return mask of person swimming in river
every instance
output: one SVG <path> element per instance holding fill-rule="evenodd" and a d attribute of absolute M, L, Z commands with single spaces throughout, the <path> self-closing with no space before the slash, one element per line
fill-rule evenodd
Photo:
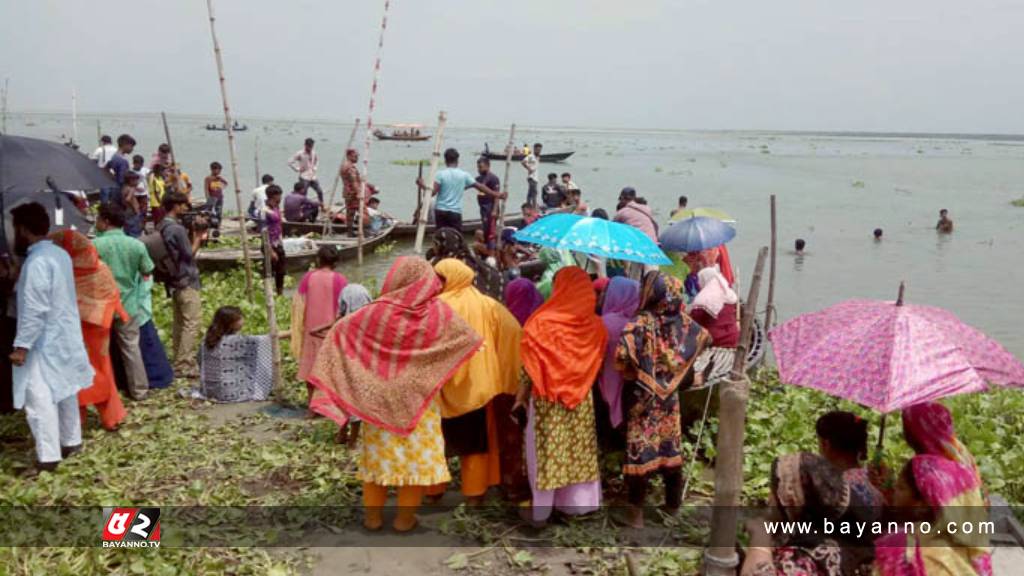
<path fill-rule="evenodd" d="M 805 254 L 806 241 L 803 239 L 796 239 L 794 246 L 794 250 L 793 254 L 797 256 L 804 256 Z"/>
<path fill-rule="evenodd" d="M 952 219 L 949 218 L 949 214 L 947 209 L 941 209 L 939 213 L 940 218 L 936 225 L 936 230 L 940 233 L 949 234 L 953 232 L 954 225 Z"/>
<path fill-rule="evenodd" d="M 873 232 L 873 237 L 876 242 L 880 242 L 882 240 L 883 236 L 883 230 L 880 228 L 876 228 Z"/>

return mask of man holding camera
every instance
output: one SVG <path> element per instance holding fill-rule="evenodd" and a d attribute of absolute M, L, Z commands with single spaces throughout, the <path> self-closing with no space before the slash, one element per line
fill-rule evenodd
<path fill-rule="evenodd" d="M 165 195 L 162 206 L 167 215 L 156 228 L 167 249 L 167 271 L 169 276 L 164 282 L 172 301 L 174 315 L 172 335 L 175 374 L 187 378 L 198 378 L 198 368 L 196 360 L 196 345 L 201 326 L 200 276 L 195 257 L 206 234 L 205 230 L 197 229 L 190 232 L 182 223 L 182 217 L 190 208 L 188 196 L 177 192 L 172 192 Z"/>

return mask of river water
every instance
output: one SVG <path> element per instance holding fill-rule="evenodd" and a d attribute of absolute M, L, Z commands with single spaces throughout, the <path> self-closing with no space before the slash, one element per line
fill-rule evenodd
<path fill-rule="evenodd" d="M 779 248 L 776 302 L 782 320 L 851 298 L 894 299 L 900 280 L 907 281 L 907 301 L 945 307 L 1000 342 L 1019 357 L 1024 357 L 1024 297 L 1024 208 L 1012 207 L 1011 200 L 1024 196 L 1024 138 L 1012 137 L 807 134 L 567 129 L 520 129 L 516 143 L 543 141 L 546 152 L 575 150 L 575 155 L 563 165 L 542 165 L 542 171 L 570 171 L 590 207 L 612 210 L 620 188 L 631 185 L 647 198 L 660 220 L 666 220 L 679 195 L 688 195 L 691 206 L 722 208 L 737 219 L 738 235 L 729 247 L 744 283 L 749 282 L 758 247 L 770 243 L 769 195 L 777 195 Z M 245 120 L 250 129 L 237 135 L 241 180 L 246 204 L 255 180 L 255 156 L 257 136 L 260 170 L 275 175 L 286 190 L 293 177 L 285 162 L 307 136 L 315 138 L 321 159 L 321 183 L 328 191 L 352 126 L 333 122 Z M 416 143 L 372 142 L 368 179 L 382 189 L 383 209 L 400 218 L 408 218 L 415 204 L 416 166 L 403 163 L 430 157 L 431 141 Z M 225 164 L 225 177 L 231 179 L 226 133 L 206 131 L 203 125 L 219 121 L 214 117 L 175 116 L 168 119 L 177 157 L 199 186 L 211 160 Z M 138 152 L 148 157 L 165 138 L 158 115 L 81 116 L 78 128 L 84 150 L 95 147 L 97 123 L 105 134 L 131 133 L 139 142 Z M 507 130 L 448 126 L 444 143 L 462 151 L 464 169 L 473 170 L 473 156 L 487 143 L 496 151 L 507 141 Z M 73 132 L 68 115 L 16 114 L 7 119 L 11 134 L 55 139 Z M 411 245 L 401 244 L 386 256 L 370 255 L 362 272 L 348 264 L 349 276 L 382 276 L 394 254 L 411 252 Z M 525 201 L 525 171 L 513 164 L 510 207 Z M 948 208 L 957 226 L 954 235 L 940 236 L 933 231 L 939 208 Z M 807 254 L 801 258 L 790 254 L 796 238 L 807 240 Z M 476 214 L 475 201 L 467 194 L 466 214 Z M 882 243 L 871 240 L 875 227 L 885 230 Z M 496 162 L 493 170 L 503 178 L 504 162 Z"/>

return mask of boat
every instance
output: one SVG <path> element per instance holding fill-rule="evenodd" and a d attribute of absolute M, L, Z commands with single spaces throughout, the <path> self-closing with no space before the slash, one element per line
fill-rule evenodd
<path fill-rule="evenodd" d="M 218 125 L 214 124 L 208 124 L 204 127 L 209 131 L 226 131 L 227 129 L 226 124 L 222 124 Z M 237 132 L 242 131 L 246 131 L 248 128 L 245 124 L 239 124 L 236 120 L 232 126 L 233 131 Z"/>
<path fill-rule="evenodd" d="M 430 139 L 430 135 L 421 133 L 422 126 L 417 124 L 398 124 L 390 127 L 391 133 L 389 134 L 379 129 L 374 130 L 373 134 L 378 140 L 387 141 L 424 141 Z"/>
<path fill-rule="evenodd" d="M 315 263 L 319 246 L 325 244 L 332 245 L 338 248 L 342 260 L 356 257 L 358 252 L 358 239 L 346 236 L 330 236 L 323 239 L 301 238 L 285 238 L 286 266 L 288 273 L 297 273 L 306 271 Z M 239 248 L 215 248 L 201 250 L 196 258 L 200 272 L 211 272 L 228 270 L 240 266 L 243 261 L 243 249 Z M 371 250 L 386 241 L 395 227 L 393 223 L 375 235 L 364 239 L 363 247 L 364 251 Z M 249 260 L 261 266 L 264 257 L 260 246 L 256 244 L 249 249 Z M 322 232 L 322 225 L 318 225 L 317 233 Z"/>
<path fill-rule="evenodd" d="M 540 156 L 540 162 L 545 163 L 559 163 L 565 161 L 575 153 L 573 150 L 569 152 L 551 153 L 542 153 Z M 484 151 L 479 154 L 493 161 L 504 161 L 507 157 L 505 153 L 491 152 L 486 144 Z M 522 161 L 526 156 L 521 150 L 517 150 L 511 157 L 511 161 Z"/>
<path fill-rule="evenodd" d="M 416 236 L 418 225 L 410 223 L 398 223 L 392 233 L 392 237 L 396 238 L 408 238 Z M 504 218 L 504 226 L 521 227 L 524 222 L 521 213 L 507 213 Z M 472 219 L 468 220 L 464 220 L 462 228 L 463 233 L 472 233 L 482 228 L 482 221 L 479 219 Z M 431 235 L 436 229 L 434 224 L 428 223 L 425 229 L 427 236 Z"/>

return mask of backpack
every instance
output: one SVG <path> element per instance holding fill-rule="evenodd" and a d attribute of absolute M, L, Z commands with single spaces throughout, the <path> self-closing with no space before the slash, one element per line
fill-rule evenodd
<path fill-rule="evenodd" d="M 153 278 L 156 283 L 171 283 L 179 277 L 179 269 L 177 260 L 171 252 L 163 232 L 168 226 L 160 225 L 152 232 L 144 234 L 141 238 L 154 265 Z"/>

